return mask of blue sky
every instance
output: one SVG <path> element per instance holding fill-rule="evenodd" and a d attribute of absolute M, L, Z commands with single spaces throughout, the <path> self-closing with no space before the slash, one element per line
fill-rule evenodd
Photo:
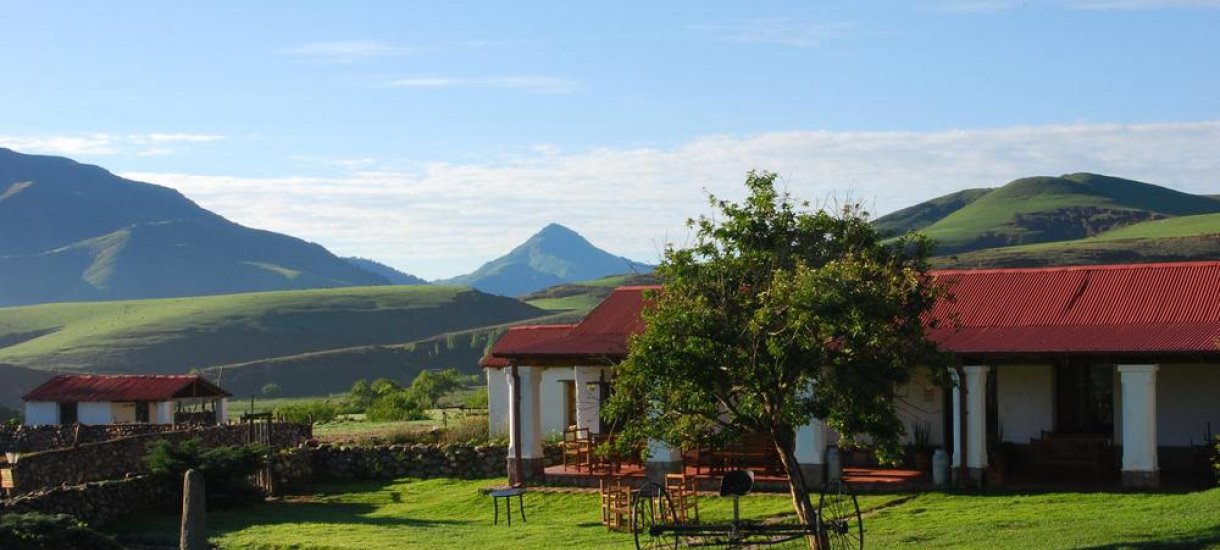
<path fill-rule="evenodd" d="M 927 2 L 528 2 L 0 2 L 0 145 L 26 152 L 66 155 L 138 179 L 171 186 L 235 221 L 315 240 L 340 254 L 367 256 L 432 279 L 471 270 L 553 221 L 569 225 L 608 250 L 653 262 L 664 241 L 684 241 L 683 219 L 704 212 L 704 189 L 733 197 L 749 168 L 774 170 L 796 194 L 818 201 L 852 196 L 883 213 L 960 188 L 998 185 L 1020 176 L 1094 170 L 1189 190 L 1220 194 L 1220 0 L 935 0 Z"/>

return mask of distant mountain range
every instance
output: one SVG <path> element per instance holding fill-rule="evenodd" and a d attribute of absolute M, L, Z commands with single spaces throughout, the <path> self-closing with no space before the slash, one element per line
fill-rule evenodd
<path fill-rule="evenodd" d="M 938 258 L 933 261 L 940 266 L 973 267 L 1027 266 L 1187 260 L 1220 258 L 1220 201 L 1213 196 L 1190 194 L 1143 182 L 1087 173 L 1077 173 L 1054 177 L 1032 177 L 1015 180 L 999 188 L 966 190 L 950 194 L 878 218 L 874 224 L 893 235 L 917 229 L 936 241 Z"/>
<path fill-rule="evenodd" d="M 389 284 L 384 277 L 349 264 L 318 245 L 289 236 L 244 227 L 202 208 L 173 189 L 124 179 L 98 167 L 80 164 L 65 158 L 22 154 L 0 148 L 0 305 L 221 294 L 264 290 Z"/>
<path fill-rule="evenodd" d="M 391 284 L 396 285 L 421 285 L 430 284 L 426 280 L 401 271 L 394 268 L 371 259 L 356 257 L 343 257 L 344 260 L 357 267 L 380 276 L 385 279 Z"/>
<path fill-rule="evenodd" d="M 559 284 L 583 281 L 624 273 L 650 273 L 652 266 L 614 255 L 596 247 L 579 234 L 559 224 L 550 224 L 504 256 L 488 262 L 472 273 L 436 282 L 440 284 L 468 285 L 485 292 L 508 296 L 519 296 Z"/>

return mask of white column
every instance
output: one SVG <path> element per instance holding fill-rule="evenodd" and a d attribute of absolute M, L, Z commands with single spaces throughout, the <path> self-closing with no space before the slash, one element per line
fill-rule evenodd
<path fill-rule="evenodd" d="M 966 401 L 966 428 L 967 432 L 966 451 L 966 467 L 979 470 L 987 467 L 988 463 L 987 451 L 986 414 L 986 388 L 987 376 L 990 370 L 989 366 L 967 366 L 963 368 L 965 373 Z"/>
<path fill-rule="evenodd" d="M 574 370 L 574 377 L 576 408 L 576 423 L 578 427 L 588 429 L 590 434 L 599 434 L 600 394 L 600 388 L 599 383 L 604 372 L 603 367 L 592 367 L 576 366 Z"/>
<path fill-rule="evenodd" d="M 228 405 L 227 398 L 220 398 L 216 405 L 216 420 L 217 424 L 226 424 L 228 415 Z"/>
<path fill-rule="evenodd" d="M 810 488 L 821 485 L 824 480 L 824 459 L 827 446 L 826 429 L 824 424 L 819 420 L 814 418 L 806 425 L 799 428 L 796 433 L 794 453 L 799 467 L 804 475 L 806 483 Z"/>
<path fill-rule="evenodd" d="M 160 424 L 173 424 L 174 405 L 173 401 L 156 402 L 154 405 L 155 418 L 153 419 L 153 423 Z"/>
<path fill-rule="evenodd" d="M 1117 369 L 1121 376 L 1122 410 L 1122 473 L 1124 486 L 1155 486 L 1159 484 L 1159 472 L 1157 452 L 1157 428 L 1156 377 L 1158 365 L 1144 364 L 1140 365 L 1118 365 Z"/>
<path fill-rule="evenodd" d="M 951 450 L 951 465 L 956 473 L 961 464 L 961 454 L 962 414 L 961 393 L 958 384 L 962 383 L 957 374 L 956 369 L 950 373 L 955 386 L 951 389 L 952 403 L 952 435 L 953 447 Z"/>
<path fill-rule="evenodd" d="M 542 369 L 539 367 L 517 366 L 520 388 L 513 388 L 512 367 L 504 369 L 510 391 L 509 413 L 510 443 L 508 453 L 510 459 L 516 456 L 517 445 L 521 445 L 521 456 L 523 460 L 535 459 L 540 460 L 544 458 L 542 442 L 539 390 Z M 516 410 L 512 402 L 512 396 L 520 391 L 520 411 Z M 519 423 L 521 442 L 516 441 L 517 427 Z M 516 417 L 519 411 L 520 417 Z"/>

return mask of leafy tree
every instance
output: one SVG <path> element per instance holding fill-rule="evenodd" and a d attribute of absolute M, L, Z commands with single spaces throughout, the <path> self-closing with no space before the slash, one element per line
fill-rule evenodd
<path fill-rule="evenodd" d="M 383 396 L 398 391 L 402 389 L 401 385 L 397 382 L 393 380 L 385 378 L 379 378 L 372 383 L 370 387 L 373 393 L 377 396 Z"/>
<path fill-rule="evenodd" d="M 400 390 L 379 396 L 366 411 L 366 418 L 371 421 L 392 421 L 417 420 L 426 418 L 425 410 L 418 399 L 411 392 Z"/>
<path fill-rule="evenodd" d="M 768 434 L 789 476 L 794 508 L 802 521 L 811 522 L 815 513 L 794 454 L 795 431 L 817 417 L 839 432 L 848 441 L 862 435 L 870 436 L 882 460 L 897 458 L 903 428 L 892 403 L 892 387 L 907 380 L 915 367 L 926 366 L 944 383 L 949 359 L 926 339 L 922 319 L 942 293 L 927 274 L 930 241 L 916 234 L 885 242 L 858 205 L 847 205 L 834 211 L 816 210 L 775 189 L 775 174 L 751 173 L 745 182 L 750 194 L 741 204 L 709 197 L 717 215 L 688 221 L 695 233 L 693 245 L 687 248 L 668 247 L 657 272 L 665 284 L 642 313 L 647 328 L 631 340 L 628 357 L 616 368 L 615 390 L 607 409 L 608 416 L 625 422 L 621 439 L 627 443 L 653 438 L 678 446 L 720 445 L 749 433 Z"/>
<path fill-rule="evenodd" d="M 189 469 L 195 469 L 201 472 L 206 480 L 208 502 L 215 502 L 219 499 L 240 499 L 255 496 L 255 490 L 247 480 L 264 465 L 267 448 L 261 445 L 223 446 L 206 449 L 199 439 L 191 439 L 176 445 L 166 440 L 158 440 L 149 444 L 144 460 L 153 474 L 171 476 L 178 479 Z"/>
<path fill-rule="evenodd" d="M 365 411 L 372 403 L 376 396 L 367 380 L 360 379 L 353 383 L 348 395 L 348 406 L 355 411 Z"/>
<path fill-rule="evenodd" d="M 302 424 L 309 424 L 329 422 L 335 419 L 340 411 L 338 406 L 324 400 L 315 400 L 305 402 L 282 405 L 274 409 L 275 415 L 287 421 Z"/>
<path fill-rule="evenodd" d="M 471 377 L 462 374 L 456 369 L 451 368 L 442 370 L 425 370 L 420 372 L 413 381 L 408 390 L 426 407 L 436 407 L 441 397 L 463 388 L 472 383 Z"/>

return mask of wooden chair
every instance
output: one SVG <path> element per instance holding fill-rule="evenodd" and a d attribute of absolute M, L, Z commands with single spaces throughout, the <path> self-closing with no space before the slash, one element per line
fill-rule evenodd
<path fill-rule="evenodd" d="M 7 468 L 0 468 L 0 493 L 7 496 L 13 494 L 15 491 L 15 481 L 11 469 Z"/>
<path fill-rule="evenodd" d="M 665 478 L 665 489 L 669 493 L 677 520 L 682 523 L 698 523 L 699 519 L 697 487 L 693 476 L 688 476 L 684 473 L 677 474 L 667 474 Z"/>
<path fill-rule="evenodd" d="M 609 475 L 599 477 L 599 493 L 601 498 L 602 522 L 609 530 L 623 531 L 630 529 L 631 504 L 631 487 L 622 484 L 619 478 Z"/>
<path fill-rule="evenodd" d="M 593 445 L 587 428 L 579 428 L 575 426 L 571 426 L 564 431 L 564 438 L 561 445 L 563 452 L 563 466 L 566 471 L 570 464 L 574 464 L 578 473 L 582 466 L 592 471 L 593 455 L 592 451 Z"/>

